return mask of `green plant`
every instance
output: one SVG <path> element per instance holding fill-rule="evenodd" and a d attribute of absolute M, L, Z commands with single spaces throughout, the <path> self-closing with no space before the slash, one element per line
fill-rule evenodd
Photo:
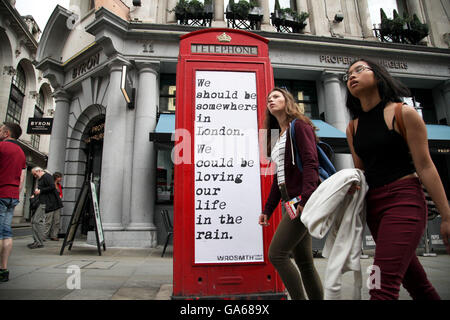
<path fill-rule="evenodd" d="M 401 17 L 395 9 L 393 11 L 392 30 L 394 32 L 398 34 L 401 34 L 403 31 L 406 24 L 406 23 L 405 19 Z"/>
<path fill-rule="evenodd" d="M 386 15 L 382 8 L 380 11 L 381 21 L 380 30 L 382 37 L 389 37 L 392 41 L 400 43 L 400 42 L 407 43 L 416 44 L 430 33 L 427 25 L 423 23 L 422 24 L 415 13 L 411 18 L 408 14 L 404 13 L 402 18 L 395 9 L 393 12 L 393 19 L 389 19 Z"/>
<path fill-rule="evenodd" d="M 251 9 L 258 6 L 256 0 L 252 0 L 248 1 L 244 0 L 239 0 L 239 2 L 235 4 L 234 0 L 230 0 L 229 5 L 230 10 L 239 17 L 245 19 L 247 18 L 249 13 Z"/>
<path fill-rule="evenodd" d="M 280 5 L 279 0 L 275 0 L 275 6 L 274 10 L 277 11 L 277 10 L 281 10 L 281 6 Z"/>
<path fill-rule="evenodd" d="M 174 12 L 177 14 L 184 15 L 190 13 L 196 13 L 203 12 L 204 8 L 204 4 L 201 2 L 197 0 L 179 0 L 176 5 L 172 10 L 167 10 L 170 12 Z M 209 0 L 205 0 L 205 5 L 206 3 Z"/>
<path fill-rule="evenodd" d="M 186 12 L 187 10 L 188 4 L 188 0 L 179 0 L 174 8 L 170 10 L 166 10 L 171 13 L 174 12 L 178 14 L 182 14 Z"/>
<path fill-rule="evenodd" d="M 408 35 L 408 39 L 412 44 L 416 44 L 418 43 L 429 34 L 429 29 L 426 23 L 421 23 L 419 19 L 415 13 L 409 23 L 410 29 L 410 31 Z"/>
<path fill-rule="evenodd" d="M 286 19 L 288 14 L 289 15 L 293 18 L 293 20 L 299 23 L 302 23 L 309 17 L 309 13 L 305 12 L 298 13 L 298 12 L 290 8 L 285 8 L 283 9 L 278 9 L 279 14 L 281 14 L 282 18 L 285 19 Z"/>
<path fill-rule="evenodd" d="M 204 10 L 204 4 L 201 2 L 197 0 L 190 0 L 189 3 L 189 10 L 192 12 L 190 13 L 201 12 Z"/>

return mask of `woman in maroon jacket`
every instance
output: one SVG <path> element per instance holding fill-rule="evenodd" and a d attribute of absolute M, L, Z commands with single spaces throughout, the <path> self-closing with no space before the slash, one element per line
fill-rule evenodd
<path fill-rule="evenodd" d="M 259 225 L 266 226 L 271 215 L 281 200 L 286 201 L 301 195 L 295 218 L 291 218 L 288 214 L 284 214 L 272 240 L 269 250 L 269 259 L 277 270 L 292 299 L 296 300 L 305 299 L 305 295 L 302 284 L 302 280 L 309 299 L 319 300 L 323 299 L 323 288 L 313 262 L 311 237 L 300 219 L 299 215 L 310 196 L 317 187 L 319 179 L 318 172 L 318 157 L 316 147 L 317 140 L 313 124 L 307 117 L 303 115 L 293 97 L 288 91 L 280 88 L 275 88 L 268 94 L 265 124 L 268 134 L 268 151 L 277 168 L 273 181 L 272 187 L 263 212 L 259 218 Z M 298 169 L 293 159 L 294 149 L 291 142 L 289 126 L 294 119 L 296 143 L 302 160 L 303 172 Z M 279 129 L 279 137 L 273 148 L 270 144 L 271 139 L 270 132 L 275 129 Z M 300 273 L 290 259 L 291 252 L 299 269 Z"/>

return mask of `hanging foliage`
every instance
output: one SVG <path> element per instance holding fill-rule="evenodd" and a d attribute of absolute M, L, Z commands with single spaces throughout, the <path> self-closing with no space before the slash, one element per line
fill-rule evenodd
<path fill-rule="evenodd" d="M 386 15 L 383 9 L 381 7 L 380 11 L 381 23 L 380 28 L 381 40 L 386 41 L 390 40 L 397 43 L 418 44 L 424 37 L 428 36 L 429 32 L 428 26 L 420 21 L 415 13 L 412 17 L 405 13 L 402 18 L 395 9 L 393 12 L 393 19 L 389 19 Z"/>
<path fill-rule="evenodd" d="M 290 8 L 281 8 L 278 0 L 275 0 L 275 8 L 274 12 L 271 17 L 272 23 L 277 29 L 278 32 L 291 32 L 298 33 L 302 31 L 306 26 L 306 20 L 309 16 L 309 13 L 305 12 L 298 12 Z"/>
<path fill-rule="evenodd" d="M 252 0 L 248 1 L 244 0 L 239 0 L 239 2 L 235 3 L 234 0 L 230 0 L 228 7 L 231 12 L 235 14 L 238 18 L 245 19 L 247 19 L 249 14 L 251 10 L 252 9 L 258 6 L 258 4 L 256 0 Z"/>

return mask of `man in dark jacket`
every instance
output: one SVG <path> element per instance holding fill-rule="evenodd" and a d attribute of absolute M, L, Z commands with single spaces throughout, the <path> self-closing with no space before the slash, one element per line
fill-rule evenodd
<path fill-rule="evenodd" d="M 47 173 L 41 167 L 34 167 L 32 171 L 33 176 L 38 179 L 38 186 L 34 192 L 35 196 L 39 196 L 39 205 L 32 219 L 32 232 L 34 240 L 34 243 L 27 245 L 31 249 L 42 248 L 45 237 L 45 215 L 62 207 L 62 203 L 55 186 L 54 180 L 51 174 Z"/>

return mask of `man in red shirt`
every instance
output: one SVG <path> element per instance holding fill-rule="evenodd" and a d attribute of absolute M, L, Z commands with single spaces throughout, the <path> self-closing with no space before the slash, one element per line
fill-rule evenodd
<path fill-rule="evenodd" d="M 20 137 L 22 130 L 18 124 L 5 122 L 0 128 L 0 220 L 0 246 L 1 256 L 0 281 L 5 282 L 9 280 L 9 271 L 7 267 L 8 258 L 12 250 L 12 235 L 11 224 L 15 206 L 19 203 L 19 195 L 22 188 L 26 172 L 26 161 L 24 152 L 18 144 L 16 140 Z"/>

